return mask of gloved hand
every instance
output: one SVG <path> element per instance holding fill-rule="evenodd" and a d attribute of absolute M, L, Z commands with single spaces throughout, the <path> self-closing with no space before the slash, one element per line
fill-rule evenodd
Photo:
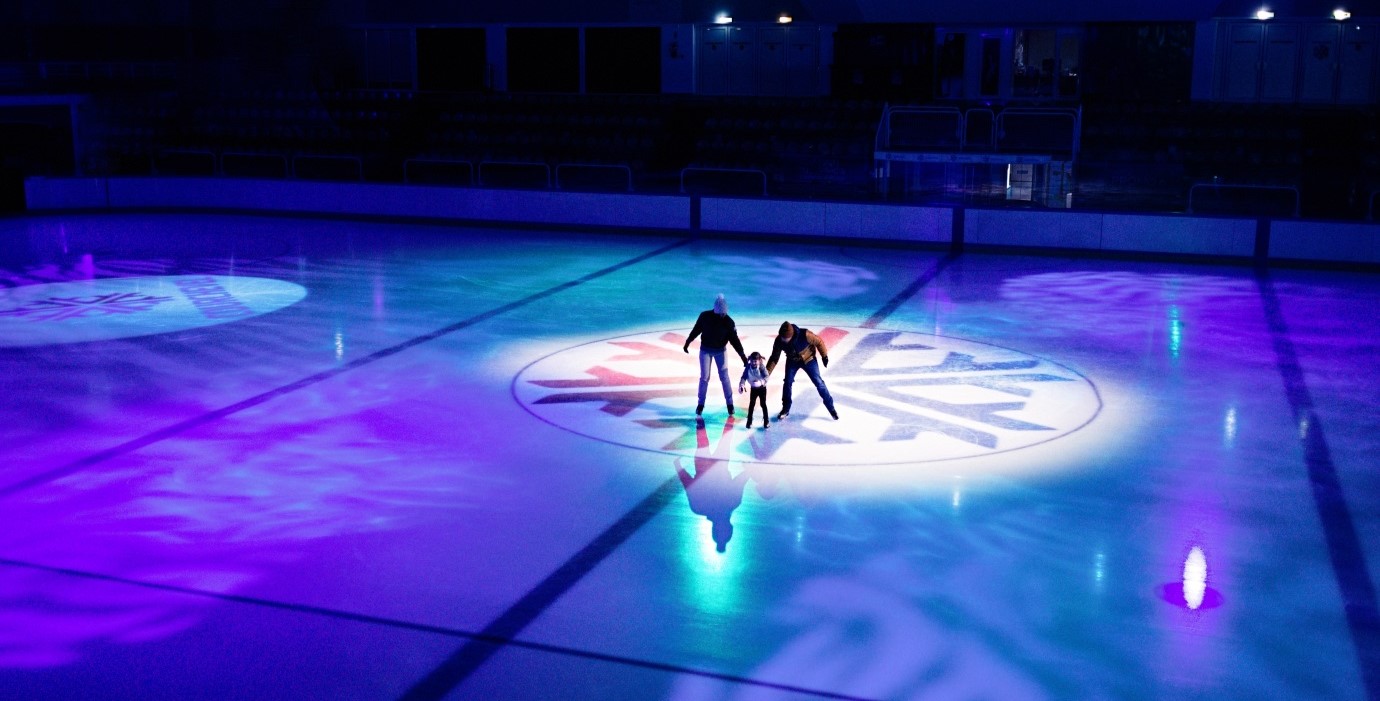
<path fill-rule="evenodd" d="M 822 359 L 823 366 L 827 368 L 829 363 L 829 359 L 827 356 L 823 356 Z"/>
<path fill-rule="evenodd" d="M 739 394 L 744 393 L 745 389 L 744 385 L 740 383 L 738 390 Z"/>
<path fill-rule="evenodd" d="M 689 351 L 688 348 L 688 344 L 687 344 L 683 346 L 683 352 L 687 353 L 688 355 Z"/>

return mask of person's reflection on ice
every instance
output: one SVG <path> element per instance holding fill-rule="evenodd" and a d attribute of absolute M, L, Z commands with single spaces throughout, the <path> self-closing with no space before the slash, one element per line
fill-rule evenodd
<path fill-rule="evenodd" d="M 678 457 L 675 462 L 677 474 L 685 490 L 691 511 L 707 518 L 712 524 L 711 533 L 718 552 L 725 552 L 727 544 L 733 534 L 732 513 L 741 504 L 748 477 L 746 471 L 733 476 L 726 456 L 732 446 L 731 431 L 734 422 L 731 416 L 725 424 L 713 450 L 709 449 L 709 437 L 703 420 L 697 420 L 697 448 L 694 460 L 694 475 L 683 467 L 683 458 Z"/>

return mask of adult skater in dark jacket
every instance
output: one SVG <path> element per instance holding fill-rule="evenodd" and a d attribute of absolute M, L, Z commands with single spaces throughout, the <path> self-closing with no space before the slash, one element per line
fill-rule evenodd
<path fill-rule="evenodd" d="M 785 321 L 780 327 L 767 367 L 767 374 L 771 373 L 782 354 L 786 354 L 786 367 L 782 400 L 782 409 L 777 420 L 787 418 L 792 405 L 792 389 L 795 373 L 803 369 L 817 389 L 827 410 L 836 421 L 839 417 L 834 406 L 833 400 L 820 374 L 819 364 L 828 365 L 828 351 L 823 341 L 816 334 Z"/>
<path fill-rule="evenodd" d="M 697 337 L 701 337 L 699 359 L 700 373 L 696 414 L 702 414 L 705 401 L 711 361 L 717 363 L 718 373 L 729 415 L 734 415 L 733 395 L 725 362 L 726 346 L 731 343 L 745 366 L 747 359 L 736 331 L 736 325 L 729 315 L 726 300 L 720 293 L 715 300 L 713 309 L 704 311 L 700 314 L 683 347 L 684 352 L 689 353 L 689 344 Z"/>

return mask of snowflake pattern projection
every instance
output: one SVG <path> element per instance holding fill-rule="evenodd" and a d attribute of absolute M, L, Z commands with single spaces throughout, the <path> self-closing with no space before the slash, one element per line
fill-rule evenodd
<path fill-rule="evenodd" d="M 16 308 L 0 310 L 0 317 L 23 318 L 33 321 L 65 321 L 92 316 L 125 315 L 148 311 L 159 304 L 174 299 L 166 296 L 155 296 L 134 292 L 119 292 L 83 297 L 52 297 L 40 300 L 34 300 Z"/>
<path fill-rule="evenodd" d="M 904 342 L 908 332 L 826 327 L 818 333 L 832 352 L 826 380 L 840 407 L 881 418 L 886 427 L 869 440 L 898 448 L 927 434 L 937 434 L 970 447 L 969 455 L 1005 450 L 1000 434 L 1022 433 L 1032 437 L 1018 441 L 1022 447 L 1066 432 L 1076 426 L 1049 426 L 1032 416 L 1020 417 L 1038 385 L 1074 383 L 1096 396 L 1086 378 L 1053 363 L 991 346 L 1001 356 L 1020 358 L 980 361 L 974 354 L 942 349 L 936 342 L 954 340 L 925 336 L 930 343 Z M 696 448 L 696 418 L 664 404 L 667 399 L 684 398 L 698 373 L 696 356 L 681 353 L 685 335 L 668 331 L 654 340 L 612 340 L 601 342 L 612 351 L 574 378 L 519 379 L 518 385 L 539 388 L 527 401 L 539 416 L 543 405 L 579 405 L 595 408 L 608 417 L 625 417 L 638 412 L 632 423 L 647 429 L 677 431 L 677 437 L 653 449 L 681 453 Z M 861 438 L 814 428 L 794 419 L 785 431 L 773 429 L 769 435 L 753 433 L 742 442 L 748 459 L 772 462 L 787 440 L 802 440 L 819 447 L 860 443 Z M 804 373 L 796 375 L 792 417 L 807 417 L 823 404 Z M 1008 397 L 1007 401 L 962 402 L 943 398 L 945 390 L 975 389 Z M 896 363 L 897 354 L 939 353 L 938 363 L 918 364 L 912 354 L 901 364 Z M 781 372 L 773 373 L 772 403 L 779 402 Z M 638 374 L 634 368 L 656 364 L 663 371 L 658 374 Z M 667 363 L 685 368 L 684 374 L 666 374 Z M 718 396 L 718 381 L 711 376 L 709 397 Z M 1097 413 L 1095 409 L 1075 419 L 1080 426 Z M 960 342 L 968 349 L 985 345 Z M 648 409 L 657 416 L 645 419 Z M 575 429 L 584 435 L 587 426 Z"/>
<path fill-rule="evenodd" d="M 842 299 L 867 291 L 878 278 L 876 273 L 866 268 L 838 264 L 825 261 L 776 256 L 771 257 L 719 255 L 711 257 L 718 268 L 736 271 L 735 281 L 736 297 L 747 299 L 769 297 L 778 300 L 806 301 L 813 299 Z"/>

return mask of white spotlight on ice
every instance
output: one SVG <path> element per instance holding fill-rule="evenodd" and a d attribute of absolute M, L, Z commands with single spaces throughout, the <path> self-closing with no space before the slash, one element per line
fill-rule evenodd
<path fill-rule="evenodd" d="M 1202 605 L 1206 591 L 1207 566 L 1204 554 L 1200 546 L 1193 546 L 1184 564 L 1183 575 L 1183 593 L 1185 602 L 1189 609 L 1196 610 Z"/>
<path fill-rule="evenodd" d="M 1274 18 L 1274 12 L 1266 8 L 1260 8 L 1255 14 L 1255 18 L 1258 20 L 1268 20 Z"/>
<path fill-rule="evenodd" d="M 1339 21 L 1345 21 L 1351 17 L 1351 13 L 1344 9 L 1338 8 L 1333 10 L 1331 15 L 1334 20 Z"/>
<path fill-rule="evenodd" d="M 778 18 L 778 23 L 783 24 L 788 24 L 792 22 L 793 18 L 789 14 L 783 13 Z M 1336 14 L 1334 11 L 1334 17 Z"/>
<path fill-rule="evenodd" d="M 717 24 L 732 24 L 733 18 L 726 13 L 721 12 L 715 17 L 714 22 Z"/>

